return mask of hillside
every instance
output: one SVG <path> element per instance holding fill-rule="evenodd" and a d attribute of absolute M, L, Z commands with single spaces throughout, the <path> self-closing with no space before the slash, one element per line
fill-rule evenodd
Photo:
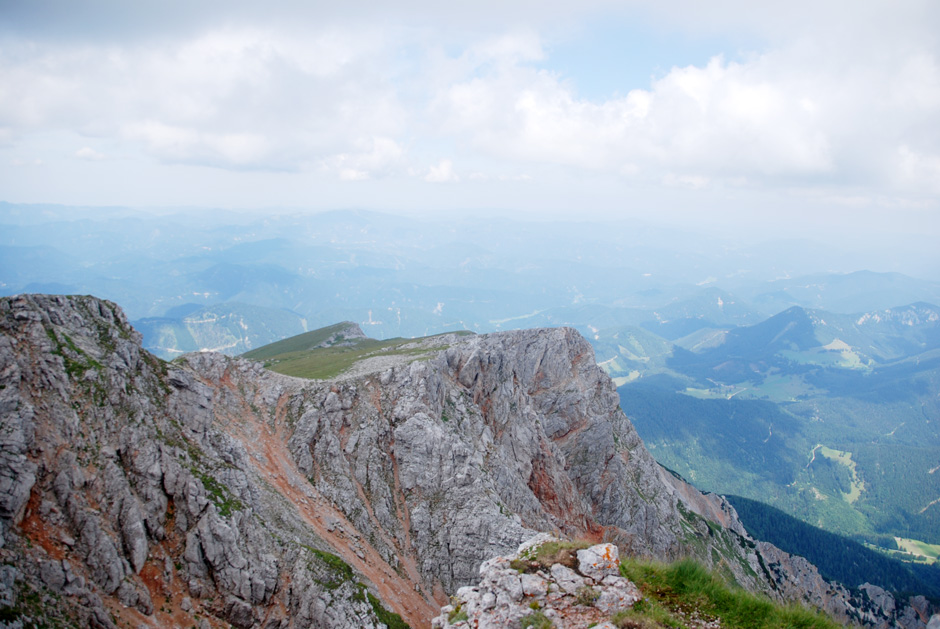
<path fill-rule="evenodd" d="M 719 576 L 688 559 L 665 565 L 661 563 L 620 558 L 617 547 L 611 544 L 592 545 L 586 541 L 567 541 L 540 534 L 525 542 L 511 555 L 489 558 L 481 567 L 480 585 L 461 590 L 432 622 L 433 629 L 465 629 L 469 627 L 563 627 L 567 629 L 624 629 L 670 627 L 701 629 L 718 626 L 730 629 L 766 629 L 790 627 L 833 629 L 839 625 L 824 615 L 796 605 L 783 606 L 732 587 Z"/>
<path fill-rule="evenodd" d="M 386 363 L 389 367 L 404 358 L 406 362 L 430 357 L 448 347 L 450 343 L 470 332 L 460 332 L 413 339 L 392 339 L 380 341 L 366 337 L 357 324 L 345 322 L 285 339 L 244 354 L 247 359 L 263 361 L 265 367 L 280 374 L 313 379 L 324 379 L 339 376 L 359 364 Z M 373 365 L 366 369 L 375 369 Z"/>
<path fill-rule="evenodd" d="M 367 338 L 358 325 L 351 322 L 343 322 L 269 343 L 263 346 L 244 353 L 244 357 L 254 360 L 261 361 L 273 359 L 277 357 L 298 352 L 304 352 L 336 345 L 349 346 Z"/>
<path fill-rule="evenodd" d="M 851 540 L 808 525 L 774 508 L 759 502 L 736 496 L 726 496 L 735 508 L 748 532 L 758 538 L 769 542 L 790 553 L 804 557 L 817 566 L 825 577 L 855 588 L 869 582 L 878 583 L 888 590 L 897 593 L 920 593 L 936 599 L 940 597 L 940 566 L 928 566 L 905 563 Z"/>
<path fill-rule="evenodd" d="M 143 318 L 133 322 L 134 327 L 143 334 L 143 347 L 163 359 L 172 359 L 184 353 L 198 351 L 211 351 L 232 355 L 236 355 L 285 337 L 298 334 L 306 330 L 306 322 L 301 316 L 286 310 L 247 305 L 232 302 L 205 307 L 190 303 L 176 308 L 168 316 Z"/>
<path fill-rule="evenodd" d="M 904 617 L 904 604 L 888 608 L 821 580 L 813 567 L 748 537 L 729 506 L 718 498 L 705 496 L 658 467 L 619 408 L 613 385 L 596 366 L 590 346 L 574 330 L 539 330 L 464 337 L 432 355 L 335 380 L 311 381 L 276 374 L 253 362 L 210 353 L 194 354 L 175 364 L 163 363 L 140 348 L 140 337 L 114 304 L 87 297 L 19 296 L 0 300 L 0 353 L 7 368 L 0 375 L 0 423 L 7 437 L 0 445 L 0 524 L 4 617 L 104 627 L 210 623 L 248 627 L 262 623 L 378 627 L 399 615 L 410 625 L 423 628 L 456 589 L 476 582 L 479 565 L 491 555 L 511 549 L 537 531 L 613 541 L 626 553 L 665 558 L 693 555 L 741 585 L 777 599 L 805 600 L 843 618 L 880 626 Z"/>
<path fill-rule="evenodd" d="M 647 341 L 645 346 L 658 348 L 645 361 L 626 362 L 622 348 L 610 363 L 601 362 L 618 383 L 622 405 L 657 459 L 707 491 L 736 494 L 771 504 L 808 523 L 844 535 L 878 540 L 897 537 L 930 544 L 940 543 L 940 476 L 931 472 L 940 462 L 940 404 L 935 394 L 940 380 L 940 307 L 920 302 L 908 306 L 848 315 L 794 307 L 754 325 L 694 334 L 664 346 Z M 634 370 L 630 378 L 623 378 L 612 369 L 622 364 Z M 610 354 L 602 339 L 596 341 L 601 359 Z"/>

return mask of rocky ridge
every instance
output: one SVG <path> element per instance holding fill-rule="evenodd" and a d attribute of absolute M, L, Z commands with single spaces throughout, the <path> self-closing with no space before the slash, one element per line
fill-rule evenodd
<path fill-rule="evenodd" d="M 413 627 L 426 627 L 452 592 L 478 583 L 480 566 L 490 557 L 507 554 L 537 532 L 616 544 L 623 552 L 666 559 L 692 555 L 751 589 L 776 598 L 810 600 L 841 618 L 882 626 L 923 627 L 928 619 L 876 593 L 847 593 L 824 582 L 813 568 L 749 539 L 726 501 L 701 494 L 655 464 L 621 410 L 612 383 L 595 364 L 591 346 L 571 329 L 534 330 L 445 339 L 448 345 L 428 359 L 383 363 L 331 381 L 300 380 L 266 371 L 257 363 L 210 353 L 189 355 L 169 365 L 149 355 L 117 306 L 95 298 L 25 295 L 0 300 L 0 557 L 0 605 L 7 617 L 64 619 L 82 626 L 382 627 L 401 623 L 394 611 Z"/>

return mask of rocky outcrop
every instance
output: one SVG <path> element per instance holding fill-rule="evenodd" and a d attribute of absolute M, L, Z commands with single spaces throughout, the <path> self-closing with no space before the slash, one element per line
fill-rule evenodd
<path fill-rule="evenodd" d="M 339 329 L 331 334 L 316 346 L 318 348 L 324 348 L 334 346 L 346 346 L 354 344 L 356 340 L 369 338 L 363 332 L 360 326 L 356 323 L 350 321 L 346 321 L 336 325 Z"/>
<path fill-rule="evenodd" d="M 623 552 L 665 559 L 693 555 L 750 589 L 781 599 L 811 596 L 770 569 L 764 550 L 745 534 L 730 506 L 718 497 L 704 496 L 658 467 L 621 411 L 613 384 L 596 366 L 590 345 L 570 328 L 434 338 L 445 349 L 417 360 L 404 355 L 363 362 L 356 371 L 330 381 L 299 380 L 266 371 L 257 363 L 203 352 L 166 364 L 141 349 L 140 338 L 114 304 L 89 297 L 19 296 L 0 300 L 0 557 L 8 566 L 0 574 L 0 602 L 13 614 L 53 613 L 43 601 L 60 601 L 53 612 L 84 626 L 202 624 L 223 620 L 237 627 L 377 627 L 398 622 L 391 609 L 414 627 L 426 626 L 452 593 L 478 583 L 480 566 L 490 557 L 507 554 L 537 532 L 616 544 Z"/>
<path fill-rule="evenodd" d="M 608 621 L 614 613 L 628 609 L 642 597 L 635 584 L 620 575 L 618 546 L 607 543 L 577 551 L 573 568 L 558 561 L 546 566 L 529 560 L 541 545 L 560 541 L 545 534 L 539 534 L 521 545 L 514 554 L 490 558 L 481 565 L 478 585 L 460 588 L 431 624 L 434 629 L 468 629 L 472 627 L 514 627 L 537 614 L 553 622 L 552 626 L 580 629 L 597 626 Z"/>

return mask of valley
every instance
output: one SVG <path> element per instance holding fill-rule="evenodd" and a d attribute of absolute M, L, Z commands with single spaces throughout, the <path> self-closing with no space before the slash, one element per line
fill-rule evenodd
<path fill-rule="evenodd" d="M 754 326 L 730 328 L 707 344 L 682 338 L 642 359 L 618 349 L 617 360 L 604 359 L 613 348 L 598 341 L 599 360 L 612 377 L 620 375 L 615 368 L 631 369 L 631 381 L 619 385 L 622 404 L 659 460 L 705 489 L 763 500 L 814 525 L 862 540 L 905 536 L 930 544 L 939 542 L 940 517 L 932 503 L 940 485 L 930 471 L 940 459 L 940 411 L 936 394 L 940 380 L 937 359 L 939 308 L 920 303 L 873 313 L 841 315 L 815 310 L 791 309 Z M 622 329 L 607 332 L 612 338 L 626 333 Z"/>

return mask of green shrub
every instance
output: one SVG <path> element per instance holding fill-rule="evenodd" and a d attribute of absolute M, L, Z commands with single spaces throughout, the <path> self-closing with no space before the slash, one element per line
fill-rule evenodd
<path fill-rule="evenodd" d="M 536 547 L 528 549 L 520 558 L 511 561 L 510 566 L 520 572 L 535 572 L 541 569 L 548 569 L 555 564 L 561 564 L 573 569 L 577 567 L 577 551 L 592 546 L 591 542 L 584 540 L 576 541 L 550 541 Z"/>
<path fill-rule="evenodd" d="M 537 611 L 520 619 L 520 628 L 525 629 L 529 628 L 536 629 L 551 629 L 553 625 L 551 620 L 540 611 Z"/>
<path fill-rule="evenodd" d="M 594 588 L 587 586 L 581 586 L 576 593 L 576 604 L 584 606 L 593 606 L 596 601 L 599 597 L 599 593 Z"/>
<path fill-rule="evenodd" d="M 453 623 L 464 621 L 469 619 L 467 612 L 458 604 L 448 615 L 448 622 Z"/>

